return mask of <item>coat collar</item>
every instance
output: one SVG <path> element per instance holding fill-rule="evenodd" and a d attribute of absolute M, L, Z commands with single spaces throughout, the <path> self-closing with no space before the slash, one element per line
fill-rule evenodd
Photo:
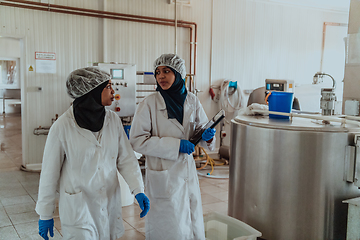
<path fill-rule="evenodd" d="M 184 126 L 187 126 L 188 122 L 189 122 L 190 116 L 195 109 L 195 107 L 192 103 L 196 102 L 192 100 L 196 97 L 192 94 L 188 92 L 187 96 L 184 103 L 184 113 L 183 117 L 184 117 L 182 126 L 175 118 L 168 120 L 171 122 L 175 125 L 181 130 L 184 135 L 185 131 Z M 160 93 L 161 92 L 157 92 L 156 97 L 156 106 L 158 110 L 162 113 L 164 117 L 168 119 L 168 117 L 166 109 L 166 105 L 164 100 Z"/>
<path fill-rule="evenodd" d="M 101 147 L 101 145 L 97 140 L 94 135 L 90 130 L 83 128 L 80 127 L 76 122 L 73 112 L 73 106 L 71 106 L 68 111 L 68 116 L 71 120 L 72 127 L 73 126 L 76 130 L 76 131 L 86 139 L 97 146 Z M 109 119 L 107 111 L 109 110 L 106 110 L 103 128 L 99 131 L 101 135 L 102 129 L 109 124 Z"/>

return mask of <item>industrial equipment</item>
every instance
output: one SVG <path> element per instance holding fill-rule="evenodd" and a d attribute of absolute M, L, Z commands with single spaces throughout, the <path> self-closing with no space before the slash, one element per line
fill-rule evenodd
<path fill-rule="evenodd" d="M 119 117 L 131 117 L 135 114 L 136 102 L 135 94 L 136 78 L 136 65 L 129 64 L 107 63 L 93 63 L 93 66 L 98 68 L 110 74 L 111 78 L 112 86 L 115 92 L 115 99 L 111 106 L 105 107 L 117 113 Z"/>
<path fill-rule="evenodd" d="M 322 115 L 334 115 L 336 98 L 335 92 L 335 88 L 322 88 L 321 91 L 320 107 L 322 110 Z"/>
<path fill-rule="evenodd" d="M 265 82 L 265 87 L 266 91 L 271 91 L 286 92 L 290 92 L 294 93 L 294 88 L 295 88 L 293 80 L 277 79 L 266 79 Z"/>
<path fill-rule="evenodd" d="M 336 82 L 334 78 L 330 75 L 325 73 L 319 72 L 318 72 L 314 75 L 313 80 L 313 84 L 318 84 L 316 83 L 322 82 L 323 76 L 327 76 L 331 78 L 333 82 L 333 84 L 332 88 L 322 88 L 321 90 L 321 94 L 320 107 L 322 110 L 322 115 L 334 115 L 336 99 L 335 90 L 336 86 Z"/>
<path fill-rule="evenodd" d="M 356 158 L 355 150 L 360 143 L 355 142 L 355 138 L 360 131 L 357 125 L 348 124 L 344 126 L 339 123 L 325 124 L 320 120 L 304 118 L 293 118 L 291 122 L 274 121 L 264 116 L 238 116 L 232 120 L 232 128 L 230 160 L 228 214 L 250 225 L 262 233 L 262 238 L 269 240 L 312 239 L 346 239 L 347 206 L 341 201 L 360 196 L 357 181 L 358 172 L 356 166 L 360 168 L 360 164 L 353 165 L 360 160 Z"/>

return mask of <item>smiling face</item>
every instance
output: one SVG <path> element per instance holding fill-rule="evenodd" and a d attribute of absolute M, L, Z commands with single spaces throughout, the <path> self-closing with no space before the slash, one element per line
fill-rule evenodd
<path fill-rule="evenodd" d="M 110 106 L 114 100 L 114 95 L 115 91 L 112 88 L 111 84 L 111 80 L 110 80 L 106 87 L 103 90 L 101 94 L 101 102 L 103 106 Z"/>
<path fill-rule="evenodd" d="M 175 75 L 174 73 L 169 67 L 165 66 L 158 66 L 155 72 L 156 79 L 158 83 L 163 90 L 167 90 L 171 87 L 175 80 Z"/>

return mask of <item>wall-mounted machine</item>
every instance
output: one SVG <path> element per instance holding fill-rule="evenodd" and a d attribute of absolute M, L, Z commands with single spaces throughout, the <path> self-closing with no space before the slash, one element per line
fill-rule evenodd
<path fill-rule="evenodd" d="M 266 79 L 265 82 L 265 87 L 266 91 L 273 91 L 286 92 L 290 92 L 294 93 L 294 88 L 295 88 L 293 80 L 277 79 Z"/>
<path fill-rule="evenodd" d="M 106 72 L 111 75 L 112 88 L 114 89 L 115 93 L 115 99 L 111 106 L 105 107 L 117 113 L 119 117 L 131 117 L 134 115 L 136 106 L 135 90 L 136 84 L 136 65 L 129 64 L 107 63 L 94 63 L 93 65 L 101 70 Z"/>

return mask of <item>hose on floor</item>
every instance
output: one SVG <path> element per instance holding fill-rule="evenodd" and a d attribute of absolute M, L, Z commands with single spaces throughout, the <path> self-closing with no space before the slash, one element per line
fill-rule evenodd
<path fill-rule="evenodd" d="M 201 153 L 201 150 L 205 155 L 205 159 L 203 158 L 194 158 L 195 161 L 202 161 L 206 159 L 206 161 L 205 163 L 201 163 L 199 164 L 204 164 L 200 167 L 196 169 L 199 170 L 203 169 L 208 165 L 210 165 L 212 169 L 210 173 L 207 173 L 207 175 L 211 175 L 212 174 L 214 170 L 214 166 L 218 166 L 227 165 L 228 163 L 228 161 L 224 159 L 214 159 L 209 156 L 203 147 L 197 146 L 195 146 L 199 148 L 199 153 Z M 222 162 L 220 163 L 215 163 L 217 162 Z"/>

